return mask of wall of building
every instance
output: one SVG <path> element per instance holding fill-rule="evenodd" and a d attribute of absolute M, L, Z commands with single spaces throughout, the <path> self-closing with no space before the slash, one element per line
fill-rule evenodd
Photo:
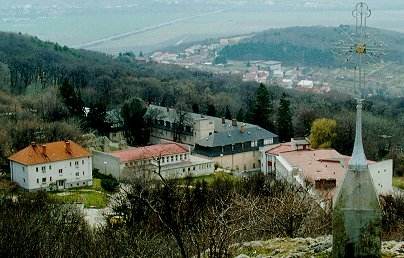
<path fill-rule="evenodd" d="M 61 190 L 67 188 L 79 187 L 92 185 L 92 161 L 91 157 L 87 157 L 83 158 L 75 159 L 28 166 L 25 166 L 12 161 L 10 163 L 13 181 L 14 181 L 23 188 L 31 191 L 43 189 L 46 190 L 52 189 L 56 190 L 57 189 Z"/>
<path fill-rule="evenodd" d="M 164 141 L 174 141 L 174 135 L 172 131 L 159 128 L 153 128 L 151 134 L 150 139 L 150 143 L 153 144 L 159 144 L 163 142 Z M 181 135 L 181 142 L 188 145 L 194 145 L 195 141 L 194 136 L 189 134 L 185 134 Z"/>
<path fill-rule="evenodd" d="M 209 157 L 199 154 L 193 154 L 193 155 L 211 160 L 220 167 L 237 172 L 250 171 L 256 171 L 260 170 L 260 163 L 261 155 L 258 149 L 254 151 L 252 151 L 227 155 L 216 157 Z"/>
<path fill-rule="evenodd" d="M 178 167 L 163 167 L 161 172 L 163 177 L 169 179 L 177 178 L 194 177 L 209 175 L 214 173 L 214 162 L 212 161 L 207 160 L 204 162 L 193 162 L 185 164 L 181 164 L 180 163 Z"/>
<path fill-rule="evenodd" d="M 93 166 L 94 168 L 99 170 L 100 173 L 107 175 L 111 175 L 119 180 L 120 176 L 120 160 L 117 158 L 108 153 L 106 153 L 98 151 L 93 151 Z"/>
<path fill-rule="evenodd" d="M 276 177 L 277 180 L 285 180 L 290 183 L 294 183 L 294 169 L 283 157 L 279 156 L 277 156 L 276 159 L 275 167 Z"/>
<path fill-rule="evenodd" d="M 392 183 L 393 171 L 393 160 L 385 160 L 387 161 L 376 162 L 378 163 L 370 164 L 369 167 L 370 173 L 375 187 L 378 193 L 381 194 L 389 194 L 393 193 Z"/>

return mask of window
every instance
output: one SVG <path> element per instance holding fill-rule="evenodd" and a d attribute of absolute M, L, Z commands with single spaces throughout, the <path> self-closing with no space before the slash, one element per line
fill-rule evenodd
<path fill-rule="evenodd" d="M 195 165 L 193 168 L 194 172 L 195 170 Z"/>
<path fill-rule="evenodd" d="M 70 162 L 70 168 L 72 166 L 72 162 Z"/>
<path fill-rule="evenodd" d="M 164 163 L 165 161 L 165 157 L 162 157 L 161 160 L 162 162 L 160 163 Z"/>
<path fill-rule="evenodd" d="M 75 174 L 77 178 L 79 176 L 79 172 L 77 172 Z"/>
<path fill-rule="evenodd" d="M 46 167 L 44 166 L 42 166 L 41 169 L 44 174 L 46 171 Z"/>
<path fill-rule="evenodd" d="M 79 186 L 79 183 L 77 183 L 77 186 Z"/>
<path fill-rule="evenodd" d="M 78 166 L 79 165 L 79 161 L 75 161 L 75 166 Z"/>
<path fill-rule="evenodd" d="M 183 159 L 183 155 L 181 153 L 180 158 L 181 161 Z"/>
<path fill-rule="evenodd" d="M 49 181 L 52 182 L 52 178 L 51 176 Z"/>
<path fill-rule="evenodd" d="M 85 182 L 83 182 L 83 185 L 85 185 Z"/>
<path fill-rule="evenodd" d="M 25 171 L 25 167 L 22 167 L 22 170 Z"/>
<path fill-rule="evenodd" d="M 125 165 L 127 168 L 129 164 L 127 163 L 125 163 Z"/>
<path fill-rule="evenodd" d="M 190 166 L 188 169 L 188 173 L 190 170 Z"/>
<path fill-rule="evenodd" d="M 264 141 L 264 145 L 268 145 L 273 144 L 273 139 L 265 139 Z"/>
<path fill-rule="evenodd" d="M 53 169 L 52 168 L 51 164 L 50 166 L 49 164 L 49 170 Z"/>
<path fill-rule="evenodd" d="M 257 147 L 258 146 L 258 142 L 256 141 L 252 141 L 251 143 L 251 147 Z"/>
<path fill-rule="evenodd" d="M 23 178 L 23 182 L 25 183 L 25 178 Z"/>
<path fill-rule="evenodd" d="M 83 170 L 83 173 L 82 171 L 84 177 L 85 173 Z"/>
<path fill-rule="evenodd" d="M 46 178 L 42 178 L 42 183 L 46 183 Z"/>
<path fill-rule="evenodd" d="M 174 156 L 176 157 L 176 161 L 178 161 L 178 155 Z"/>
<path fill-rule="evenodd" d="M 63 169 L 59 169 L 59 174 L 62 174 L 63 173 Z"/>
<path fill-rule="evenodd" d="M 38 166 L 37 168 L 36 166 L 36 172 L 40 171 L 39 170 Z"/>
<path fill-rule="evenodd" d="M 174 156 L 171 156 L 171 162 L 175 161 L 174 160 Z"/>
<path fill-rule="evenodd" d="M 187 154 L 184 154 L 184 159 L 187 159 Z"/>
<path fill-rule="evenodd" d="M 82 161 L 83 166 L 85 161 L 83 160 L 82 160 Z"/>
<path fill-rule="evenodd" d="M 39 179 L 37 177 L 37 182 L 39 185 Z"/>

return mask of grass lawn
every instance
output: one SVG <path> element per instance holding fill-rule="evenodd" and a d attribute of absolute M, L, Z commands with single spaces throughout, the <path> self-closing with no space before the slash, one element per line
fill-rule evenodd
<path fill-rule="evenodd" d="M 393 177 L 393 186 L 404 190 L 404 177 Z"/>
<path fill-rule="evenodd" d="M 64 203 L 83 203 L 86 209 L 91 207 L 98 208 L 105 208 L 108 203 L 108 199 L 107 192 L 104 191 L 101 186 L 101 180 L 94 178 L 93 181 L 93 186 L 88 187 L 68 189 L 62 192 L 55 192 L 49 193 L 51 199 Z"/>

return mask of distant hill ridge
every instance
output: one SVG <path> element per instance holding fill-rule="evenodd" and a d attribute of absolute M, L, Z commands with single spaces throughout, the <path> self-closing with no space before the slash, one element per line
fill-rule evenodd
<path fill-rule="evenodd" d="M 352 38 L 354 31 L 353 27 L 345 25 L 337 27 L 325 27 L 321 26 L 305 27 L 293 27 L 278 29 L 271 29 L 263 32 L 257 33 L 252 37 L 243 40 L 238 44 L 227 46 L 219 52 L 219 55 L 229 60 L 240 60 L 244 61 L 253 60 L 278 60 L 290 65 L 329 66 L 337 66 L 342 63 L 337 58 L 333 51 L 337 42 L 342 40 L 346 43 L 352 43 Z M 385 54 L 382 60 L 397 62 L 403 65 L 404 61 L 404 34 L 397 32 L 373 28 L 368 28 L 369 44 L 375 44 L 384 43 Z"/>

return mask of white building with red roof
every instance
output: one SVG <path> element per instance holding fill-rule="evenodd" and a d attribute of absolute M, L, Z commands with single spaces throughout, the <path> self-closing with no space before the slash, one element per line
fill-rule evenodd
<path fill-rule="evenodd" d="M 332 149 L 323 149 L 315 150 L 310 148 L 308 143 L 303 140 L 296 140 L 292 139 L 292 142 L 279 144 L 274 145 L 267 149 L 262 164 L 262 172 L 267 173 L 274 174 L 278 180 L 282 179 L 292 183 L 297 183 L 304 186 L 311 185 L 319 192 L 328 195 L 325 197 L 329 198 L 333 196 L 337 188 L 342 182 L 346 168 L 351 157 L 343 155 Z M 378 162 L 368 161 L 370 171 L 375 187 L 379 194 L 385 195 L 393 192 L 392 186 L 393 166 L 392 160 Z"/>
<path fill-rule="evenodd" d="M 15 182 L 21 187 L 29 191 L 54 189 L 61 190 L 67 188 L 79 187 L 92 185 L 92 161 L 90 152 L 85 149 L 73 141 L 61 141 L 38 145 L 34 142 L 30 145 L 9 157 L 11 176 L 11 180 Z"/>
<path fill-rule="evenodd" d="M 189 176 L 200 176 L 212 174 L 214 171 L 214 165 L 213 161 L 197 157 L 191 155 L 189 146 L 176 143 L 163 143 L 144 147 L 130 148 L 126 150 L 117 151 L 108 153 L 104 152 L 94 151 L 93 160 L 94 168 L 98 169 L 100 173 L 111 175 L 116 178 L 122 180 L 134 178 L 138 178 L 159 179 L 158 172 L 166 179 L 173 178 L 183 178 Z"/>

